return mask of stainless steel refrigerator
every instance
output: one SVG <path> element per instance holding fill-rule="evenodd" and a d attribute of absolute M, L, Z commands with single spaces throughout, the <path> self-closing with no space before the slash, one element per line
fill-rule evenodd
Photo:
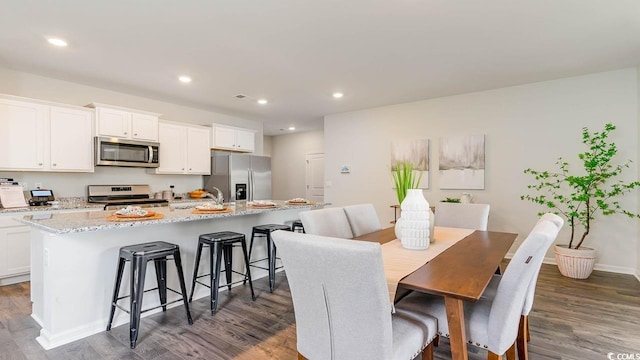
<path fill-rule="evenodd" d="M 251 155 L 220 153 L 213 153 L 211 159 L 211 176 L 204 176 L 204 189 L 211 192 L 215 195 L 214 186 L 222 191 L 225 201 L 260 200 L 267 200 L 271 199 L 271 157 Z"/>

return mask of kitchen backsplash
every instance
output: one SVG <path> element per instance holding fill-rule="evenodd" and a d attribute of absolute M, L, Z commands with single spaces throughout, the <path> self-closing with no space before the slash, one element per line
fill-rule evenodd
<path fill-rule="evenodd" d="M 105 167 L 96 167 L 94 173 L 13 172 L 0 172 L 0 177 L 7 177 L 26 185 L 25 190 L 35 189 L 37 184 L 42 184 L 42 188 L 53 189 L 55 197 L 87 197 L 87 185 L 149 184 L 153 192 L 168 190 L 170 185 L 174 185 L 174 193 L 184 193 L 202 187 L 202 176 L 194 175 L 156 175 L 148 174 L 144 168 Z"/>

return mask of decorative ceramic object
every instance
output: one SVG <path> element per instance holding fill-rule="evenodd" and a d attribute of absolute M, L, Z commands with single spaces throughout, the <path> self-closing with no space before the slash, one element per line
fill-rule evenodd
<path fill-rule="evenodd" d="M 471 203 L 472 203 L 473 199 L 473 195 L 469 193 L 462 193 L 461 197 L 460 198 L 460 203 L 466 204 Z"/>
<path fill-rule="evenodd" d="M 409 189 L 406 196 L 401 205 L 402 213 L 401 219 L 396 222 L 395 231 L 397 236 L 400 240 L 404 248 L 415 250 L 421 250 L 429 248 L 430 238 L 430 225 L 432 222 L 432 217 L 430 207 L 428 202 L 424 197 L 421 189 Z"/>
<path fill-rule="evenodd" d="M 582 247 L 579 249 L 572 249 L 565 245 L 554 245 L 554 251 L 556 260 L 559 271 L 564 276 L 576 279 L 585 279 L 589 277 L 594 268 L 596 260 L 596 250 L 591 248 Z"/>

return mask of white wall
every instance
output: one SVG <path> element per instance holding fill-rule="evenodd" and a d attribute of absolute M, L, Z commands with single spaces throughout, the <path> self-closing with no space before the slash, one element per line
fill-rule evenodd
<path fill-rule="evenodd" d="M 272 156 L 272 150 L 273 136 L 264 136 L 263 141 L 263 155 L 268 156 Z"/>
<path fill-rule="evenodd" d="M 637 242 L 636 247 L 637 255 L 635 276 L 640 282 L 640 237 L 636 238 Z M 640 124 L 640 64 L 637 68 L 637 82 L 638 104 L 638 124 Z M 638 173 L 637 178 L 640 178 L 640 166 L 638 166 Z M 640 159 L 640 145 L 638 148 L 638 159 Z M 640 220 L 638 223 L 638 232 L 640 235 Z M 640 193 L 638 194 L 639 206 L 640 207 Z M 639 131 L 638 136 L 640 140 L 640 125 L 639 127 Z M 640 212 L 640 208 L 639 207 L 638 212 Z"/>
<path fill-rule="evenodd" d="M 81 106 L 96 102 L 161 113 L 161 119 L 201 125 L 216 123 L 248 128 L 256 130 L 256 153 L 261 155 L 263 147 L 263 131 L 262 122 L 243 118 L 221 112 L 214 112 L 128 94 L 12 70 L 0 67 L 0 93 Z M 94 174 L 73 174 L 30 172 L 0 172 L 0 177 L 8 176 L 27 182 L 31 188 L 35 182 L 40 182 L 45 186 L 53 189 L 58 196 L 83 196 L 86 192 L 86 185 L 93 184 L 136 183 L 150 184 L 155 192 L 165 189 L 171 184 L 175 185 L 177 193 L 193 190 L 202 186 L 202 176 L 192 175 L 148 175 L 144 169 L 107 167 L 97 167 Z"/>
<path fill-rule="evenodd" d="M 391 141 L 430 138 L 430 188 L 423 193 L 432 204 L 447 197 L 458 197 L 463 190 L 438 190 L 438 165 L 438 137 L 468 134 L 485 134 L 486 148 L 485 190 L 472 191 L 478 203 L 491 203 L 490 230 L 516 232 L 521 234 L 512 250 L 518 246 L 537 220 L 536 214 L 541 208 L 519 199 L 532 179 L 521 171 L 528 167 L 550 171 L 557 157 L 561 155 L 575 163 L 576 154 L 582 150 L 581 129 L 586 126 L 593 130 L 601 129 L 606 122 L 613 122 L 619 129 L 612 135 L 619 148 L 619 160 L 633 159 L 632 167 L 623 175 L 628 181 L 638 176 L 638 114 L 637 73 L 635 68 L 480 92 L 340 114 L 325 117 L 325 179 L 328 183 L 325 192 L 325 200 L 338 205 L 368 202 L 374 203 L 383 223 L 393 219 L 393 212 L 388 206 L 397 202 L 392 186 L 389 159 Z M 585 244 L 599 250 L 598 268 L 630 273 L 635 272 L 638 255 L 637 245 L 639 229 L 636 221 L 617 215 L 594 220 L 591 234 Z M 638 196 L 629 196 L 620 200 L 628 209 L 638 209 Z M 340 165 L 352 165 L 351 174 L 339 174 Z M 568 226 L 565 226 L 557 241 L 564 243 L 568 237 Z"/>
<path fill-rule="evenodd" d="M 297 197 L 305 197 L 306 187 L 305 181 L 306 171 L 306 155 L 313 153 L 324 153 L 324 147 L 323 145 L 324 141 L 323 131 L 311 131 L 284 135 L 272 136 L 272 149 L 273 199 L 289 199 Z"/>

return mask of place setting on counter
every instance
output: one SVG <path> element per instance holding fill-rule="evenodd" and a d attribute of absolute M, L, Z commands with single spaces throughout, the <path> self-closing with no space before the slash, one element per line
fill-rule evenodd
<path fill-rule="evenodd" d="M 106 217 L 107 221 L 121 222 L 138 221 L 151 220 L 155 220 L 164 218 L 163 214 L 151 210 L 147 210 L 142 208 L 138 206 L 130 206 L 130 205 L 114 212 L 110 215 Z"/>

